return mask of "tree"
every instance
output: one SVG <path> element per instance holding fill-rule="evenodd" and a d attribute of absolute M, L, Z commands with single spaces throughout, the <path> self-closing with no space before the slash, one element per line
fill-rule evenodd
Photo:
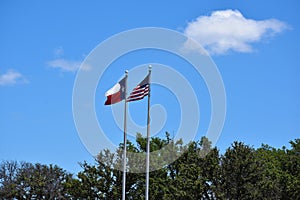
<path fill-rule="evenodd" d="M 215 148 L 211 148 L 211 143 L 206 137 L 202 137 L 200 141 L 196 142 L 192 142 L 185 146 L 180 149 L 183 153 L 181 157 L 177 159 L 174 163 L 169 164 L 167 168 L 170 170 L 168 171 L 170 182 L 169 180 L 168 189 L 170 192 L 168 195 L 168 199 L 215 199 L 217 190 L 216 189 L 218 177 L 219 171 L 219 151 Z"/>
<path fill-rule="evenodd" d="M 238 200 L 245 199 L 257 199 L 259 196 L 259 188 L 257 187 L 259 182 L 261 171 L 261 165 L 255 154 L 255 150 L 251 147 L 240 142 L 234 142 L 231 148 L 228 148 L 225 153 L 221 158 L 221 191 L 226 199 L 234 199 Z"/>
<path fill-rule="evenodd" d="M 257 150 L 241 142 L 234 142 L 222 156 L 216 147 L 212 148 L 211 142 L 203 136 L 200 141 L 194 141 L 186 145 L 180 140 L 175 142 L 167 132 L 165 139 L 155 137 L 151 138 L 150 145 L 151 156 L 150 157 L 151 165 L 149 194 L 151 199 L 177 200 L 238 199 L 236 200 L 253 199 L 300 199 L 300 139 L 292 140 L 290 150 L 284 147 L 277 149 L 264 144 Z M 96 200 L 121 199 L 122 191 L 122 171 L 117 170 L 122 168 L 123 143 L 117 149 L 114 153 L 104 149 L 97 157 L 94 164 L 81 163 L 82 170 L 74 177 L 61 168 L 55 165 L 32 164 L 26 162 L 4 161 L 0 163 L 0 199 L 48 199 L 52 200 L 67 199 L 85 199 Z M 128 141 L 126 148 L 129 153 L 127 158 L 126 191 L 126 199 L 145 199 L 145 163 L 146 139 L 139 133 L 135 143 Z"/>
<path fill-rule="evenodd" d="M 80 165 L 84 169 L 77 174 L 77 179 L 70 179 L 67 183 L 67 187 L 69 192 L 73 198 L 78 199 L 99 199 L 103 200 L 108 199 L 121 199 L 122 193 L 122 173 L 124 172 L 117 170 L 122 168 L 122 162 L 123 144 L 120 144 L 120 146 L 114 154 L 108 150 L 104 150 L 100 152 L 95 160 L 95 165 L 92 165 L 85 162 Z M 127 173 L 126 178 L 126 194 L 135 193 L 139 175 L 135 174 Z M 127 151 L 138 151 L 129 140 L 127 143 Z M 131 196 L 127 195 L 129 197 Z"/>
<path fill-rule="evenodd" d="M 17 189 L 17 185 L 16 181 L 19 168 L 19 164 L 15 161 L 3 161 L 0 165 L 0 198 L 9 199 L 13 199 L 15 196 L 17 192 L 16 187 Z"/>
<path fill-rule="evenodd" d="M 14 161 L 3 161 L 0 166 L 0 186 L 1 184 L 0 191 L 1 196 L 5 199 L 45 199 L 49 200 L 56 199 L 68 199 L 68 195 L 65 189 L 64 184 L 67 179 L 71 178 L 71 174 L 68 173 L 64 170 L 55 165 L 51 165 L 33 164 L 24 162 L 18 163 Z"/>
<path fill-rule="evenodd" d="M 262 169 L 263 169 L 261 178 L 259 183 L 258 186 L 260 189 L 260 194 L 262 199 L 282 199 L 283 194 L 285 189 L 284 183 L 286 178 L 284 173 L 282 170 L 282 164 L 278 158 L 285 154 L 286 153 L 282 150 L 277 150 L 267 145 L 262 145 L 262 147 L 258 149 L 257 150 L 257 156 L 260 161 L 261 161 L 262 165 Z"/>
<path fill-rule="evenodd" d="M 292 197 L 295 199 L 300 199 L 300 139 L 295 139 L 294 141 L 290 141 L 292 148 L 291 150 L 287 150 L 288 158 L 289 156 L 288 163 L 288 170 L 291 175 L 292 175 L 293 179 L 293 184 L 291 188 L 292 191 L 294 191 Z"/>
<path fill-rule="evenodd" d="M 90 165 L 85 162 L 81 164 L 83 171 L 78 173 L 76 180 L 70 180 L 67 184 L 68 190 L 72 197 L 76 199 L 78 198 L 95 199 L 121 199 L 122 189 L 122 172 L 117 170 L 122 168 L 122 164 L 123 144 L 121 144 L 114 154 L 108 150 L 103 150 L 97 157 L 95 165 Z M 127 152 L 136 153 L 127 155 L 126 193 L 126 199 L 144 199 L 145 193 L 145 173 L 135 173 L 138 171 L 144 172 L 145 168 L 145 163 L 146 139 L 141 136 L 139 133 L 136 140 L 138 146 L 134 146 L 130 141 L 127 141 Z M 168 181 L 169 177 L 167 168 L 157 170 L 150 172 L 150 199 L 165 199 L 166 195 L 168 192 Z M 150 140 L 150 149 L 153 154 L 158 150 L 162 148 L 171 142 L 168 133 L 166 140 L 155 137 Z M 158 153 L 155 157 L 156 160 L 151 163 L 159 163 L 167 161 L 166 156 L 173 155 L 169 153 L 163 154 Z M 182 144 L 180 142 L 175 144 L 174 146 Z M 152 169 L 158 166 L 152 165 Z"/>
<path fill-rule="evenodd" d="M 299 139 L 290 142 L 292 149 L 288 151 L 285 146 L 280 149 L 273 148 L 267 145 L 262 145 L 262 147 L 257 150 L 258 156 L 261 161 L 263 165 L 263 172 L 262 177 L 260 183 L 260 187 L 261 197 L 264 199 L 300 199 L 300 157 L 299 153 L 300 147 Z"/>

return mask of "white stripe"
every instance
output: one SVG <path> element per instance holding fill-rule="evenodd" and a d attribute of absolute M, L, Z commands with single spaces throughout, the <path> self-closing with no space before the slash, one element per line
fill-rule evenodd
<path fill-rule="evenodd" d="M 145 91 L 145 92 L 134 95 L 129 96 L 127 99 L 128 100 L 133 100 L 141 98 L 147 96 L 149 93 L 149 91 Z"/>
<path fill-rule="evenodd" d="M 144 89 L 138 92 L 134 93 L 132 92 L 129 97 L 130 99 L 131 96 L 135 96 L 142 95 L 149 92 L 149 89 L 147 88 Z"/>
<path fill-rule="evenodd" d="M 128 98 L 127 101 L 131 101 L 140 100 L 144 98 L 144 97 L 148 95 L 143 95 L 141 96 L 140 96 L 132 98 Z"/>
<path fill-rule="evenodd" d="M 118 83 L 115 85 L 105 93 L 105 96 L 108 96 L 116 93 L 120 91 L 121 88 L 119 83 Z"/>
<path fill-rule="evenodd" d="M 149 91 L 148 87 L 147 89 L 146 87 L 145 89 L 137 91 L 135 91 L 131 92 L 130 96 L 135 96 Z"/>
<path fill-rule="evenodd" d="M 149 85 L 146 86 L 142 88 L 138 87 L 140 88 L 134 88 L 132 92 L 131 93 L 131 94 L 136 93 L 140 93 L 138 92 L 143 91 L 149 88 Z"/>

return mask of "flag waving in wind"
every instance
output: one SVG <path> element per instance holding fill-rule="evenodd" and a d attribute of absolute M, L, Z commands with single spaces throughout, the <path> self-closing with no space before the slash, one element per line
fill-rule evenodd
<path fill-rule="evenodd" d="M 148 96 L 148 102 L 147 125 L 147 143 L 146 150 L 147 154 L 146 159 L 146 187 L 145 194 L 146 200 L 150 199 L 149 198 L 149 179 L 150 157 L 150 86 L 150 82 L 151 70 L 152 66 L 149 64 L 149 72 L 142 82 L 141 82 L 135 87 L 126 99 L 127 93 L 127 84 L 128 70 L 125 71 L 125 77 L 121 80 L 109 90 L 104 94 L 107 98 L 104 105 L 109 105 L 120 102 L 125 99 L 124 108 L 124 132 L 123 155 L 123 172 L 122 195 L 122 200 L 126 200 L 126 168 L 127 164 L 126 157 L 127 127 L 127 103 L 133 101 L 141 100 L 146 96 Z"/>
<path fill-rule="evenodd" d="M 127 77 L 125 77 L 121 80 L 115 85 L 105 93 L 105 95 L 107 98 L 105 102 L 105 105 L 109 105 L 117 103 L 125 99 L 125 82 Z"/>
<path fill-rule="evenodd" d="M 127 102 L 135 101 L 143 99 L 143 98 L 149 94 L 149 75 L 147 75 L 144 80 L 135 87 L 132 91 L 127 99 Z"/>
<path fill-rule="evenodd" d="M 107 98 L 105 102 L 105 105 L 109 105 L 114 104 L 126 99 L 127 91 L 127 84 L 128 72 L 126 69 L 125 73 L 125 77 L 121 80 L 105 93 L 105 95 Z M 124 106 L 124 141 L 123 146 L 123 171 L 122 196 L 122 200 L 125 200 L 126 192 L 126 168 L 127 164 L 126 159 L 127 136 L 127 124 L 126 120 L 127 112 L 127 101 L 125 101 Z"/>

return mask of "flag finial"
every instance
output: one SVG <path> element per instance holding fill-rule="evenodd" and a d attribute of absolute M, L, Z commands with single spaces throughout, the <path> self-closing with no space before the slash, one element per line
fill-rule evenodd
<path fill-rule="evenodd" d="M 150 72 L 152 69 L 152 65 L 148 65 L 150 66 L 148 67 Z"/>
<path fill-rule="evenodd" d="M 125 70 L 125 74 L 128 74 L 128 70 Z"/>

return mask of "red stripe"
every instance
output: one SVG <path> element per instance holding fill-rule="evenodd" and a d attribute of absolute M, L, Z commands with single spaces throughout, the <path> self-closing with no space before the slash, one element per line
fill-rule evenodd
<path fill-rule="evenodd" d="M 144 98 L 144 96 L 137 98 L 127 99 L 127 102 L 135 101 L 140 100 Z"/>
<path fill-rule="evenodd" d="M 135 93 L 131 93 L 129 97 L 134 96 L 141 95 L 150 91 L 149 90 L 148 88 L 146 89 Z"/>
<path fill-rule="evenodd" d="M 143 98 L 149 94 L 148 90 L 147 92 L 144 93 L 139 95 L 134 95 L 130 96 L 127 98 L 127 102 L 139 100 L 143 99 Z"/>
<path fill-rule="evenodd" d="M 128 102 L 140 100 L 144 98 L 145 96 L 149 95 L 149 83 L 145 81 L 148 76 L 140 83 L 140 84 L 133 89 L 126 101 Z"/>
<path fill-rule="evenodd" d="M 136 89 L 137 90 L 134 89 L 130 94 L 130 96 L 140 94 L 148 91 L 149 90 L 149 86 L 148 85 L 142 88 Z"/>
<path fill-rule="evenodd" d="M 121 97 L 121 91 L 118 92 L 111 95 L 107 96 L 107 101 L 106 99 L 105 105 L 109 105 L 120 102 L 122 100 Z"/>
<path fill-rule="evenodd" d="M 146 87 L 142 88 L 134 89 L 130 94 L 130 95 L 133 94 L 140 93 L 146 90 L 148 90 L 149 86 L 148 88 L 148 84 Z"/>
<path fill-rule="evenodd" d="M 134 98 L 147 96 L 149 93 L 148 91 L 145 92 L 133 95 L 131 95 L 127 98 L 129 99 Z"/>
<path fill-rule="evenodd" d="M 133 94 L 128 97 L 128 99 L 133 98 L 139 97 L 140 96 L 144 96 L 148 95 L 149 92 L 147 91 L 143 91 L 145 92 L 141 92 L 137 94 Z"/>

